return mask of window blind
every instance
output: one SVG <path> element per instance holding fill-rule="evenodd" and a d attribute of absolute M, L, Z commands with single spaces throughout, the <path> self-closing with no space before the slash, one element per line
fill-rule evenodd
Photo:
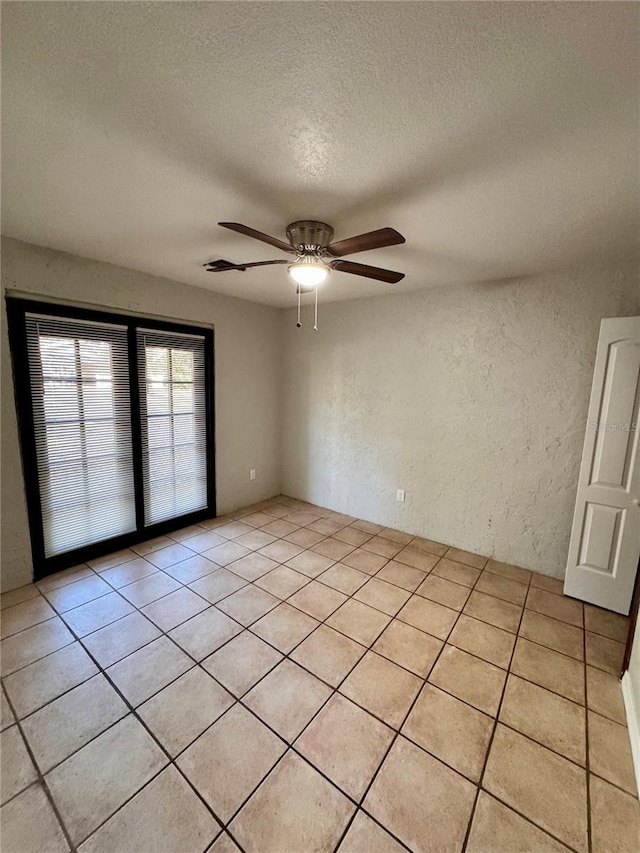
<path fill-rule="evenodd" d="M 201 336 L 137 329 L 139 382 L 140 392 L 145 526 L 207 507 L 207 461 L 205 353 L 205 337 Z"/>
<path fill-rule="evenodd" d="M 131 433 L 130 393 L 128 367 L 127 328 L 123 326 L 25 313 L 45 557 L 49 557 L 136 530 L 136 525 Z"/>

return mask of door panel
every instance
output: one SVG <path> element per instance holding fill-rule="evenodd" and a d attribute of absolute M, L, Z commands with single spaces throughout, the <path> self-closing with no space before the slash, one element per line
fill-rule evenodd
<path fill-rule="evenodd" d="M 564 589 L 566 594 L 624 614 L 629 613 L 640 549 L 640 473 L 638 469 L 638 409 L 640 402 L 640 317 L 602 320 L 595 367 Z"/>

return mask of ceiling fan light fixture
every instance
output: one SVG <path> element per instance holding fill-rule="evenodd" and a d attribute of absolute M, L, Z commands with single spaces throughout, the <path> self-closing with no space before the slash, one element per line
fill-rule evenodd
<path fill-rule="evenodd" d="M 299 258 L 295 263 L 288 265 L 288 272 L 297 284 L 304 286 L 315 286 L 325 281 L 329 273 L 329 268 L 323 263 L 319 261 L 313 256 Z"/>

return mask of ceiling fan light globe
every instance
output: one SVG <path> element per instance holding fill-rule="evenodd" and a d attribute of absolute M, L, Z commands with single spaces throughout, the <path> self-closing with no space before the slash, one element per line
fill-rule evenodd
<path fill-rule="evenodd" d="M 320 262 L 302 260 L 288 266 L 288 271 L 292 278 L 301 286 L 315 286 L 325 281 L 329 273 L 327 266 Z"/>

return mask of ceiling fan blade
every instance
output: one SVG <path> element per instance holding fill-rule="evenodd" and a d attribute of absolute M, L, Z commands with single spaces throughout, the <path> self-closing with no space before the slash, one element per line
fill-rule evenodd
<path fill-rule="evenodd" d="M 332 269 L 381 281 L 388 283 L 397 283 L 403 279 L 405 274 L 377 267 L 356 263 L 349 261 L 337 260 L 330 262 L 329 265 Z"/>
<path fill-rule="evenodd" d="M 333 243 L 328 247 L 327 252 L 334 257 L 339 257 L 372 249 L 405 243 L 405 238 L 393 228 L 383 228 L 377 230 L 352 237 Z"/>
<path fill-rule="evenodd" d="M 278 259 L 259 262 L 251 262 L 243 264 L 234 264 L 224 261 L 213 261 L 206 264 L 204 266 L 207 271 L 220 272 L 231 270 L 238 270 L 243 271 L 249 268 L 275 264 L 287 264 L 291 262 L 286 259 Z"/>
<path fill-rule="evenodd" d="M 219 222 L 218 225 L 244 235 L 264 242 L 289 253 L 296 253 L 291 245 L 269 235 L 263 233 L 239 223 L 229 222 Z"/>

